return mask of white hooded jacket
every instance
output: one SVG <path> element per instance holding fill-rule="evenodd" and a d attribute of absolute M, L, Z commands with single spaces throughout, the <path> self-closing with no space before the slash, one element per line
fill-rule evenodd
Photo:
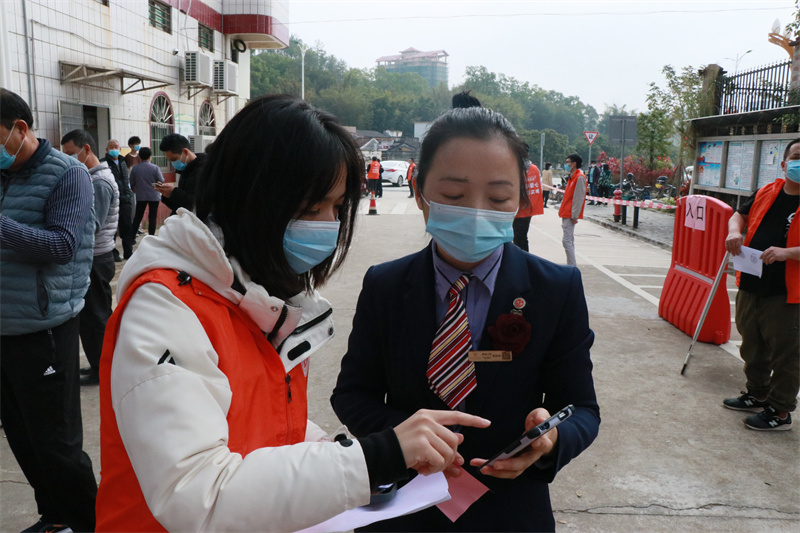
<path fill-rule="evenodd" d="M 304 444 L 259 449 L 244 457 L 229 450 L 227 416 L 232 394 L 227 378 L 218 367 L 218 356 L 195 314 L 162 284 L 148 283 L 135 290 L 123 314 L 111 369 L 110 391 L 118 428 L 147 504 L 156 519 L 170 531 L 296 531 L 323 521 L 343 511 L 369 503 L 369 477 L 363 453 L 358 441 L 347 447 L 325 440 L 327 435 L 309 420 Z M 166 220 L 157 237 L 146 236 L 119 276 L 118 293 L 119 298 L 139 275 L 161 267 L 186 272 L 241 308 L 264 332 L 271 332 L 282 316 L 284 321 L 271 341 L 278 349 L 287 372 L 325 344 L 334 335 L 329 303 L 316 293 L 299 295 L 285 302 L 268 294 L 264 288 L 252 282 L 235 260 L 227 258 L 215 232 L 183 208 Z M 163 344 L 168 337 L 173 364 L 158 364 L 159 353 L 150 347 Z M 246 290 L 244 295 L 231 288 L 235 274 Z M 291 360 L 286 355 L 296 347 L 307 350 L 298 357 L 296 349 Z"/>

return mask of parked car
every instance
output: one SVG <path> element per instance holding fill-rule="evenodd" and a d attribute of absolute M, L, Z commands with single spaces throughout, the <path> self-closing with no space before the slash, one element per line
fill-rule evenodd
<path fill-rule="evenodd" d="M 389 181 L 394 187 L 399 187 L 406 183 L 406 178 L 409 164 L 404 161 L 393 161 L 382 161 L 381 164 L 384 170 L 382 177 L 382 181 Z"/>

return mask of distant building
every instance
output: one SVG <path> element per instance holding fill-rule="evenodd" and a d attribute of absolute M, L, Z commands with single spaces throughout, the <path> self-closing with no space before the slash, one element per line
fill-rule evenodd
<path fill-rule="evenodd" d="M 399 55 L 384 56 L 377 59 L 376 64 L 385 67 L 388 72 L 403 73 L 416 73 L 428 81 L 431 86 L 435 86 L 441 83 L 448 84 L 448 67 L 447 60 L 448 54 L 443 50 L 423 52 L 412 47 L 400 52 Z"/>

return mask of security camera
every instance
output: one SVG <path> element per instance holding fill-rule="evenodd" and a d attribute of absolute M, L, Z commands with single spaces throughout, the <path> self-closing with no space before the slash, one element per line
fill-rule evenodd
<path fill-rule="evenodd" d="M 172 50 L 172 54 L 176 56 L 179 55 L 180 51 L 180 50 L 176 48 Z"/>

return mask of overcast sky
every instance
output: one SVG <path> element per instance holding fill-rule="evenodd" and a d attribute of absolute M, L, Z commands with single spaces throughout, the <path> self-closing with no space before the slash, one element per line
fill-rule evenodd
<path fill-rule="evenodd" d="M 788 59 L 786 52 L 766 39 L 776 17 L 784 28 L 794 11 L 794 0 L 767 0 L 609 1 L 605 0 L 567 1 L 523 0 L 519 1 L 383 0 L 290 0 L 289 30 L 311 46 L 319 42 L 326 52 L 346 61 L 351 68 L 375 68 L 375 59 L 412 47 L 425 51 L 443 49 L 448 53 L 450 87 L 463 81 L 466 67 L 481 65 L 487 69 L 552 90 L 576 96 L 602 113 L 607 104 L 626 105 L 628 109 L 646 110 L 645 98 L 651 81 L 663 86 L 662 66 L 670 64 L 677 68 L 715 63 L 733 73 L 738 55 L 740 71 Z"/>

